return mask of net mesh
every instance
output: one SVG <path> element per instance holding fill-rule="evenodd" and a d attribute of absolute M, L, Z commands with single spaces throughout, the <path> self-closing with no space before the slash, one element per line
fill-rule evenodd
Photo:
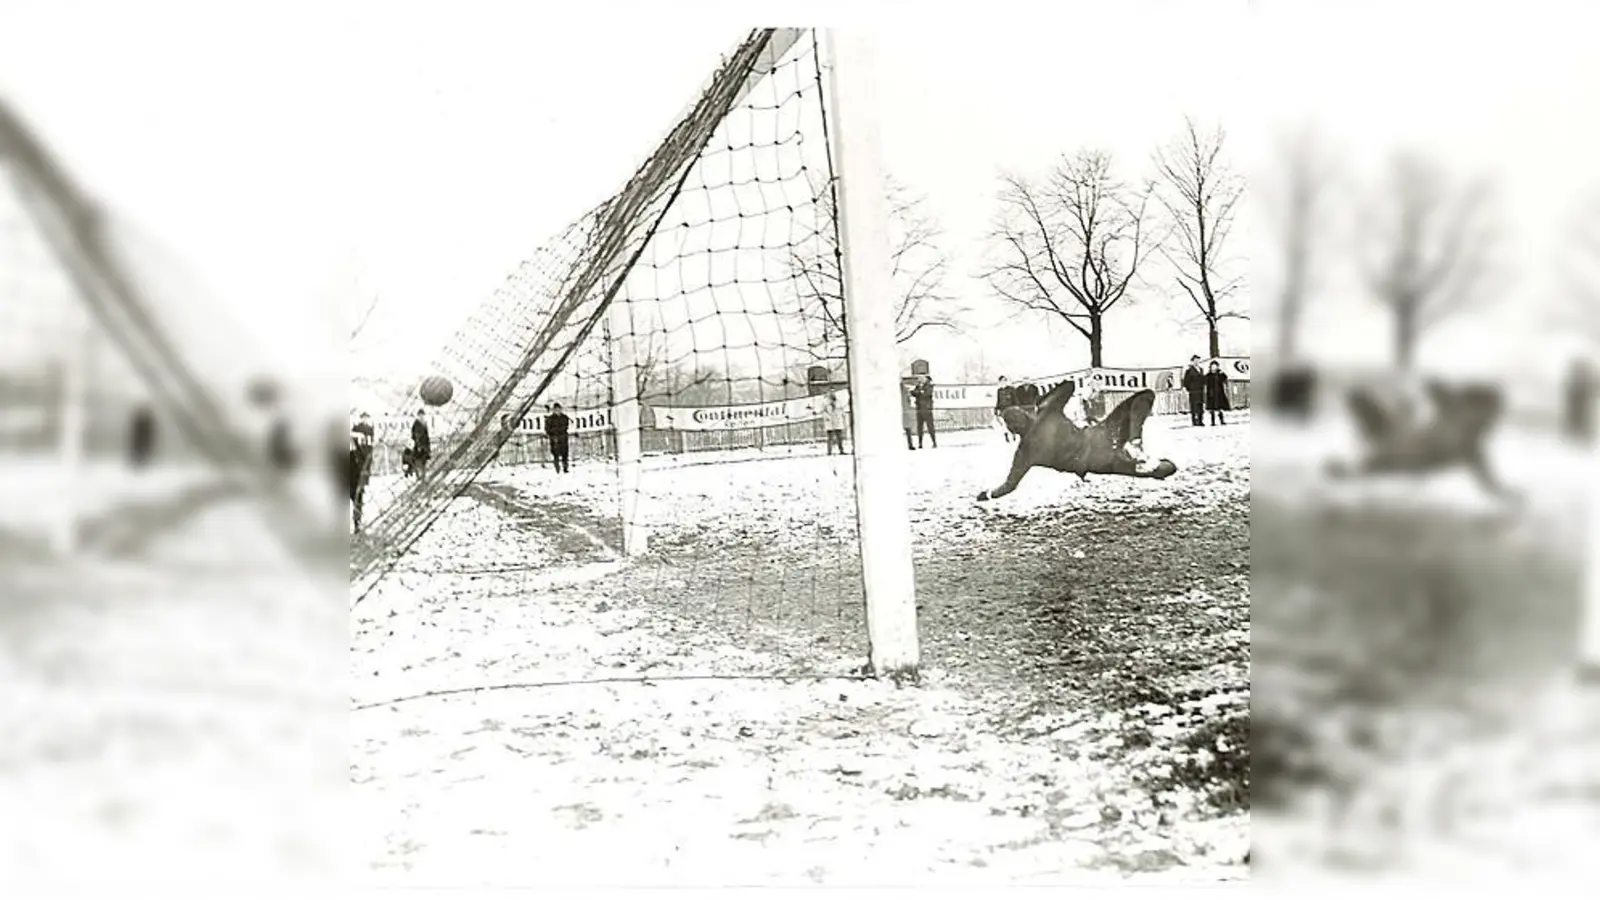
<path fill-rule="evenodd" d="M 864 645 L 845 369 L 845 341 L 835 287 L 822 302 L 803 285 L 796 259 L 824 257 L 838 270 L 827 119 L 816 38 L 807 30 L 767 29 L 754 32 L 727 57 L 697 101 L 623 190 L 525 260 L 455 334 L 430 369 L 455 388 L 447 404 L 423 409 L 415 386 L 404 407 L 376 411 L 377 438 L 362 527 L 352 543 L 352 578 L 357 605 L 390 579 L 495 577 L 508 595 L 527 597 L 561 582 L 563 574 L 595 567 L 595 590 L 611 598 L 639 598 L 686 627 L 741 628 L 787 645 L 820 645 L 844 655 Z M 404 457 L 418 413 L 430 427 L 431 456 L 420 477 L 406 477 Z M 648 552 L 625 564 L 624 510 L 648 538 Z M 558 404 L 568 423 L 567 466 L 547 426 Z M 636 439 L 642 460 L 632 474 L 624 451 Z M 830 425 L 839 427 L 838 442 L 825 440 Z"/>

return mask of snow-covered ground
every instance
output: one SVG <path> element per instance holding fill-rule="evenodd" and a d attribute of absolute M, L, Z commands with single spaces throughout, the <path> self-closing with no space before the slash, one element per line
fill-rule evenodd
<path fill-rule="evenodd" d="M 1340 416 L 1306 425 L 1257 419 L 1252 450 L 1257 504 L 1253 518 L 1254 663 L 1253 667 L 1256 871 L 1285 879 L 1339 871 L 1457 878 L 1539 872 L 1593 873 L 1592 852 L 1600 833 L 1600 696 L 1570 682 L 1574 631 L 1590 506 L 1595 453 L 1551 434 L 1506 426 L 1495 434 L 1490 449 L 1495 470 L 1524 500 L 1515 506 L 1494 500 L 1463 473 L 1332 482 L 1320 475 L 1324 461 L 1352 451 L 1352 434 Z"/>
<path fill-rule="evenodd" d="M 0 880 L 21 891 L 61 882 L 95 883 L 127 891 L 146 881 L 265 887 L 284 879 L 321 879 L 336 873 L 349 827 L 341 821 L 345 648 L 343 590 L 292 564 L 262 531 L 257 513 L 237 498 L 210 505 L 146 537 L 136 557 L 80 557 L 69 562 L 29 556 L 0 563 L 0 823 Z M 169 479 L 164 492 L 157 476 L 132 489 L 150 502 L 186 487 L 184 479 Z"/>
<path fill-rule="evenodd" d="M 619 559 L 615 471 L 580 465 L 565 477 L 539 467 L 491 469 L 353 612 L 354 739 L 352 771 L 370 866 L 382 881 L 407 884 L 959 884 L 1244 877 L 1249 798 L 1235 796 L 1248 733 L 1248 548 L 1243 519 L 1249 490 L 1248 427 L 1194 428 L 1158 420 L 1147 429 L 1147 449 L 1178 462 L 1181 472 L 1164 482 L 1032 473 L 1015 495 L 981 506 L 974 497 L 1003 478 L 1013 449 L 995 431 L 948 436 L 942 447 L 907 454 L 925 657 L 925 683 L 913 689 L 848 677 L 863 661 L 850 463 L 815 452 L 737 461 L 651 459 L 641 483 L 654 553 L 641 561 Z M 1229 546 L 1196 557 L 1191 543 L 1222 528 Z M 1205 571 L 1200 561 L 1225 560 L 1226 572 Z"/>

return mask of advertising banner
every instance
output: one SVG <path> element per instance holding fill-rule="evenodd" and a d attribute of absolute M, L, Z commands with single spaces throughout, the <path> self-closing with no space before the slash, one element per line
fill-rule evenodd
<path fill-rule="evenodd" d="M 822 416 L 829 394 L 765 403 L 715 407 L 650 407 L 656 428 L 691 431 L 718 431 L 761 428 L 814 420 Z M 847 390 L 834 391 L 842 407 L 848 409 L 849 398 Z"/>
<path fill-rule="evenodd" d="M 688 431 L 729 431 L 786 425 L 819 419 L 825 410 L 828 394 L 765 403 L 702 407 L 652 406 L 643 412 L 644 424 L 660 429 Z M 1069 379 L 1092 382 L 1109 391 L 1133 391 L 1148 389 L 1160 392 L 1179 390 L 1184 365 L 1149 368 L 1087 368 L 1028 381 L 1046 392 Z M 935 409 L 994 409 L 997 385 L 935 384 Z M 615 425 L 610 409 L 567 410 L 570 419 L 569 434 L 607 433 Z M 472 424 L 465 416 L 438 413 L 429 415 L 430 429 L 437 435 L 456 433 Z M 1231 381 L 1250 381 L 1250 361 L 1248 357 L 1220 357 L 1216 360 Z M 544 415 L 540 413 L 518 420 L 511 429 L 518 434 L 544 434 Z M 381 417 L 380 431 L 408 437 L 411 417 L 407 416 Z M 849 409 L 849 392 L 842 389 L 834 391 L 842 407 Z M 502 417 L 502 427 L 511 426 L 509 415 Z M 1211 360 L 1202 360 L 1202 367 L 1208 369 Z"/>

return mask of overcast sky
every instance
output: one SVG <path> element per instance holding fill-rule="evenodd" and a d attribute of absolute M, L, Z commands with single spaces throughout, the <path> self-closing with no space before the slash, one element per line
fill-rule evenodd
<path fill-rule="evenodd" d="M 645 157 L 755 18 L 796 21 L 798 5 L 674 3 L 670 12 L 635 2 L 547 8 L 533 3 L 128 3 L 11 0 L 0 11 L 0 91 L 22 110 L 85 183 L 183 260 L 260 342 L 282 357 L 340 356 L 339 309 L 369 291 L 381 297 L 367 368 L 414 362 L 536 246 L 616 189 Z M 953 288 L 977 306 L 991 303 L 975 272 L 1002 170 L 1040 174 L 1063 152 L 1094 145 L 1111 151 L 1130 176 L 1147 173 L 1150 150 L 1180 127 L 1184 113 L 1227 124 L 1242 164 L 1260 163 L 1273 127 L 1305 116 L 1319 120 L 1354 171 L 1404 139 L 1501 177 L 1525 271 L 1513 290 L 1532 298 L 1550 292 L 1537 276 L 1580 173 L 1593 173 L 1600 135 L 1573 125 L 1575 114 L 1592 118 L 1595 69 L 1577 4 L 1400 4 L 1440 15 L 1395 14 L 1394 4 L 1217 2 L 1039 4 L 1026 14 L 1008 3 L 985 3 L 986 19 L 941 20 L 925 11 L 879 33 L 883 155 L 894 176 L 923 194 L 948 235 Z M 1203 347 L 1203 334 L 1181 332 L 1173 318 L 1184 311 L 1152 291 L 1111 319 L 1108 358 L 1112 364 L 1163 364 Z M 1084 364 L 1087 352 L 1074 334 L 1029 323 L 920 345 L 935 360 L 978 348 L 1040 374 Z M 1382 323 L 1344 296 L 1321 305 L 1316 344 L 1334 356 L 1360 356 Z M 1478 352 L 1484 334 L 1440 338 L 1444 356 Z M 862 21 L 842 3 L 807 6 L 821 22 Z M 1262 245 L 1243 226 L 1236 253 L 1245 258 Z"/>
<path fill-rule="evenodd" d="M 560 24 L 535 4 L 502 3 L 422 4 L 286 3 L 249 15 L 237 4 L 12 3 L 0 23 L 0 83 L 86 183 L 172 246 L 275 344 L 293 350 L 355 277 L 382 298 L 374 333 L 392 357 L 412 358 L 500 281 L 528 251 L 622 184 L 747 29 L 749 16 L 654 15 L 630 30 L 564 6 Z M 1179 126 L 1184 111 L 1221 118 L 1240 93 L 1228 85 L 1240 53 L 1228 50 L 1197 79 L 1179 51 L 1197 36 L 1222 52 L 1242 36 L 1225 12 L 1243 3 L 1219 3 L 1216 13 L 1172 12 L 1157 19 L 1103 8 L 1062 20 L 1058 27 L 1015 28 L 1011 21 L 915 24 L 887 31 L 879 46 L 884 154 L 889 171 L 920 193 L 948 234 L 953 289 L 976 304 L 990 301 L 974 278 L 1001 168 L 1040 173 L 1063 151 L 1091 144 L 1106 147 L 1142 175 L 1151 146 Z M 967 351 L 974 344 L 1051 372 L 1083 360 L 1079 338 L 1030 327 L 922 347 L 927 355 Z M 1129 309 L 1109 345 L 1114 361 L 1162 363 L 1195 342 L 1136 322 L 1168 322 L 1168 312 Z"/>

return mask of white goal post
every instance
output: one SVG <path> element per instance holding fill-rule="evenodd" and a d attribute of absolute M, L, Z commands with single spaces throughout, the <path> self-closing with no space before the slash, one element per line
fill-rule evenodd
<path fill-rule="evenodd" d="M 887 208 L 886 177 L 880 156 L 874 58 L 869 35 L 829 29 L 824 39 L 830 145 L 834 159 L 844 295 L 844 315 L 848 330 L 847 353 L 858 523 L 872 670 L 881 677 L 915 673 L 920 658 L 906 473 L 900 425 L 900 403 Z"/>

